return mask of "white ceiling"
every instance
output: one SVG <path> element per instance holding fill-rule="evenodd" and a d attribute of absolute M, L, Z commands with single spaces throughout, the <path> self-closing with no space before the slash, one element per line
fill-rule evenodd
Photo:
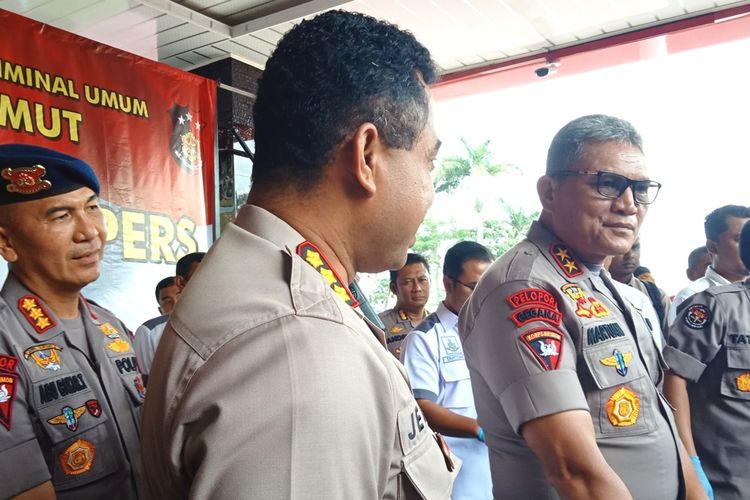
<path fill-rule="evenodd" d="M 283 34 L 302 18 L 333 8 L 363 12 L 394 23 L 413 32 L 431 51 L 445 74 L 504 61 L 647 27 L 749 4 L 750 0 L 485 0 L 172 0 L 0 0 L 0 8 L 5 9 L 112 46 L 183 69 L 191 69 L 228 56 L 234 57 L 261 68 Z"/>

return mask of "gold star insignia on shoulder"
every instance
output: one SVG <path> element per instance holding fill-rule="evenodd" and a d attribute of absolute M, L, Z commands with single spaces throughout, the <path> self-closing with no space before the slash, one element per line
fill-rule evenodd
<path fill-rule="evenodd" d="M 312 243 L 308 241 L 304 241 L 297 246 L 296 253 L 315 269 L 326 281 L 332 289 L 334 293 L 343 299 L 351 307 L 355 308 L 360 304 L 351 293 L 347 286 L 344 285 L 334 269 L 330 265 L 321 251 Z"/>
<path fill-rule="evenodd" d="M 49 315 L 42 305 L 35 296 L 27 295 L 20 298 L 18 302 L 18 308 L 30 325 L 34 328 L 36 332 L 41 334 L 54 327 L 56 323 Z"/>
<path fill-rule="evenodd" d="M 567 277 L 574 277 L 582 275 L 583 273 L 575 258 L 567 247 L 559 242 L 551 244 L 549 251 L 555 262 Z"/>

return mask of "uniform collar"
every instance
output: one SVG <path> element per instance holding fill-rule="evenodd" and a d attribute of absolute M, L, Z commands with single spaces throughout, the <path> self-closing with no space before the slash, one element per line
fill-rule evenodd
<path fill-rule="evenodd" d="M 25 332 L 36 342 L 43 342 L 64 333 L 64 325 L 42 298 L 29 291 L 11 271 L 8 276 L 0 293 L 10 308 Z M 90 321 L 99 326 L 100 321 L 82 296 L 79 300 L 79 311 L 85 323 Z"/>
<path fill-rule="evenodd" d="M 710 281 L 712 286 L 717 285 L 723 285 L 730 284 L 730 281 L 725 278 L 713 269 L 713 268 L 710 264 L 706 269 L 704 276 L 706 279 Z"/>
<path fill-rule="evenodd" d="M 533 222 L 527 234 L 527 238 L 535 245 L 556 270 L 566 281 L 573 282 L 579 282 L 589 278 L 591 273 L 581 260 L 574 253 L 568 246 L 564 243 L 551 231 L 544 226 L 539 220 Z"/>
<path fill-rule="evenodd" d="M 450 331 L 456 327 L 458 320 L 458 316 L 451 311 L 445 306 L 444 302 L 440 302 L 435 312 L 440 322 L 446 331 Z"/>

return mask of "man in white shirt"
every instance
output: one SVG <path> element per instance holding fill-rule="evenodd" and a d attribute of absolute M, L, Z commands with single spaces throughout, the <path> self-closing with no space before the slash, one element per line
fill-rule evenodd
<path fill-rule="evenodd" d="M 444 435 L 452 451 L 462 460 L 463 465 L 455 481 L 451 500 L 488 500 L 492 498 L 492 487 L 487 447 L 484 443 L 484 434 L 478 423 L 468 368 L 465 361 L 458 332 L 458 312 L 468 298 L 481 277 L 493 260 L 490 251 L 479 243 L 462 240 L 447 251 L 443 268 L 443 281 L 446 292 L 446 298 L 434 313 L 427 316 L 404 340 L 401 346 L 401 359 L 408 373 L 416 400 L 431 427 Z"/>
<path fill-rule="evenodd" d="M 706 217 L 704 227 L 707 240 L 706 246 L 712 259 L 712 264 L 707 268 L 704 276 L 692 282 L 678 293 L 673 300 L 668 319 L 671 326 L 674 322 L 679 305 L 693 295 L 713 286 L 724 285 L 742 280 L 748 276 L 748 271 L 740 259 L 739 248 L 739 240 L 742 227 L 750 218 L 750 208 L 737 205 L 726 205 L 715 210 Z"/>

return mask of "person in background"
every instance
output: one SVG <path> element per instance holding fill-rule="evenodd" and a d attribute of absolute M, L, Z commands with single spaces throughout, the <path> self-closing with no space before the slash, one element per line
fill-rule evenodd
<path fill-rule="evenodd" d="M 638 237 L 630 250 L 623 255 L 613 256 L 608 269 L 613 279 L 619 282 L 637 289 L 648 296 L 650 299 L 659 319 L 659 323 L 661 331 L 667 331 L 668 327 L 667 319 L 670 306 L 670 301 L 669 296 L 652 281 L 634 276 L 634 272 L 640 266 L 640 240 Z M 648 326 L 653 330 L 653 325 Z"/>
<path fill-rule="evenodd" d="M 729 500 L 747 499 L 750 491 L 750 476 L 736 464 L 745 463 L 745 458 L 750 458 L 750 438 L 745 431 L 750 414 L 750 293 L 750 277 L 741 282 L 712 287 L 691 296 L 685 300 L 670 331 L 669 343 L 663 354 L 670 368 L 664 387 L 665 395 L 676 409 L 675 413 L 680 435 L 693 461 L 703 466 L 717 498 Z M 745 223 L 740 234 L 739 253 L 744 265 L 750 269 L 750 223 Z"/>
<path fill-rule="evenodd" d="M 669 325 L 674 324 L 677 313 L 681 303 L 694 294 L 713 286 L 723 285 L 743 280 L 749 273 L 740 259 L 739 250 L 739 238 L 742 227 L 750 218 L 750 208 L 737 205 L 727 205 L 716 209 L 707 216 L 704 223 L 704 227 L 706 238 L 706 247 L 711 257 L 711 264 L 707 268 L 703 277 L 697 279 L 676 294 L 673 300 L 669 315 Z"/>
<path fill-rule="evenodd" d="M 179 286 L 175 281 L 175 276 L 171 276 L 161 279 L 155 288 L 155 295 L 158 306 L 158 310 L 161 315 L 166 315 L 170 314 L 176 303 L 179 293 Z"/>
<path fill-rule="evenodd" d="M 688 259 L 688 266 L 686 270 L 686 276 L 691 282 L 699 279 L 705 275 L 708 267 L 711 263 L 711 256 L 706 246 L 699 247 L 690 252 Z"/>
<path fill-rule="evenodd" d="M 179 296 L 185 288 L 205 256 L 205 252 L 194 252 L 185 255 L 179 259 L 176 265 L 176 276 L 172 278 L 166 278 L 157 284 L 156 291 L 157 299 L 160 305 L 159 310 L 162 314 L 145 322 L 136 329 L 134 336 L 134 347 L 144 381 L 147 386 L 155 353 L 167 322 Z M 167 300 L 170 306 L 167 310 L 162 310 L 162 300 L 165 296 L 164 288 L 159 288 L 161 284 L 166 282 L 171 279 L 175 285 L 167 293 L 166 297 L 170 297 L 169 293 L 173 293 L 171 302 Z"/>
<path fill-rule="evenodd" d="M 433 126 L 429 85 L 436 81 L 437 72 L 428 50 L 409 33 L 364 14 L 333 10 L 295 24 L 279 41 L 260 79 L 254 111 L 256 149 L 250 198 L 209 251 L 169 319 L 154 360 L 143 420 L 143 462 L 149 498 L 268 499 L 448 499 L 460 462 L 430 428 L 412 394 L 403 366 L 386 349 L 383 331 L 367 319 L 348 287 L 357 274 L 401 268 L 435 194 L 431 177 L 440 144 Z"/>
<path fill-rule="evenodd" d="M 546 172 L 536 184 L 543 211 L 524 240 L 491 265 L 460 312 L 459 331 L 471 378 L 477 412 L 489 446 L 494 498 L 540 498 L 662 500 L 684 498 L 685 492 L 698 498 L 706 497 L 676 433 L 672 412 L 658 391 L 663 378 L 659 354 L 643 315 L 624 299 L 602 265 L 609 256 L 624 254 L 633 246 L 650 204 L 654 202 L 661 186 L 648 176 L 641 137 L 628 121 L 605 115 L 587 115 L 569 122 L 555 136 L 548 151 Z"/>
<path fill-rule="evenodd" d="M 405 265 L 399 269 L 390 271 L 390 289 L 397 299 L 396 305 L 391 309 L 382 312 L 378 315 L 383 323 L 388 349 L 396 358 L 400 357 L 402 341 L 410 331 L 414 328 L 429 314 L 425 307 L 429 299 L 430 287 L 429 264 L 423 256 L 415 253 L 408 253 Z"/>
<path fill-rule="evenodd" d="M 484 443 L 484 433 L 477 422 L 470 377 L 465 361 L 457 328 L 458 313 L 485 271 L 493 259 L 489 249 L 473 241 L 462 241 L 451 247 L 446 253 L 443 268 L 443 282 L 447 296 L 434 313 L 429 315 L 407 336 L 402 345 L 401 359 L 409 376 L 416 400 L 431 427 L 444 435 L 452 451 L 462 460 L 463 464 L 454 484 L 451 500 L 492 500 L 492 488 L 487 447 Z"/>
<path fill-rule="evenodd" d="M 140 417 L 145 391 L 125 325 L 110 312 L 84 299 L 80 290 L 99 277 L 107 230 L 98 200 L 100 184 L 92 168 L 80 159 L 46 148 L 27 145 L 0 145 L 0 254 L 9 264 L 9 273 L 0 292 L 0 490 L 0 496 L 39 499 L 137 499 L 141 488 Z"/>

